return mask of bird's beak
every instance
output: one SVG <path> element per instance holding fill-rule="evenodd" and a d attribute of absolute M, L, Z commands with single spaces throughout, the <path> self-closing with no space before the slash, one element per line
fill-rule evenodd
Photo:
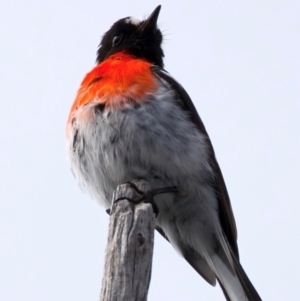
<path fill-rule="evenodd" d="M 161 5 L 160 5 L 155 8 L 155 9 L 145 22 L 141 27 L 140 29 L 143 31 L 152 31 L 156 30 L 157 26 L 157 22 L 161 7 Z"/>

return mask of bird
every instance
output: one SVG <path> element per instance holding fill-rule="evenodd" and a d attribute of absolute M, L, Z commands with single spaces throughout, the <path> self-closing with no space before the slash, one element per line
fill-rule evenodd
<path fill-rule="evenodd" d="M 156 229 L 208 283 L 214 286 L 219 283 L 227 301 L 257 301 L 261 299 L 245 272 L 240 262 L 237 241 L 237 229 L 227 189 L 210 139 L 203 123 L 189 95 L 179 82 L 164 69 L 163 35 L 157 24 L 161 4 L 145 19 L 126 17 L 116 21 L 103 36 L 96 53 L 96 65 L 85 76 L 78 90 L 67 120 L 66 133 L 67 151 L 71 169 L 78 183 L 88 191 L 90 195 L 107 209 L 111 206 L 113 193 L 117 186 L 135 179 L 146 179 L 154 190 L 166 187 L 177 187 L 178 191 L 171 191 L 153 196 L 158 211 L 156 215 Z"/>

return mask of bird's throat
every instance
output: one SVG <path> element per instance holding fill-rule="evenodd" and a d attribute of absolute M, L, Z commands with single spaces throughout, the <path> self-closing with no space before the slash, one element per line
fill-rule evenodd
<path fill-rule="evenodd" d="M 151 71 L 152 64 L 142 59 L 137 58 L 125 52 L 119 52 L 108 57 L 105 61 L 98 65 L 90 72 L 86 76 L 83 81 L 79 90 L 71 111 L 77 110 L 77 109 L 90 103 L 97 103 L 105 105 L 106 108 L 111 107 L 119 107 L 129 102 L 140 102 L 144 100 L 149 93 L 154 92 L 157 88 L 157 82 L 156 78 Z"/>

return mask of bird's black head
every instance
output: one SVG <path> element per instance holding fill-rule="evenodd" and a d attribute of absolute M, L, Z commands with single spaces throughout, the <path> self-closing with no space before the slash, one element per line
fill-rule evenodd
<path fill-rule="evenodd" d="M 112 54 L 116 53 L 123 50 L 127 50 L 136 57 L 143 58 L 163 68 L 163 60 L 164 54 L 161 47 L 162 39 L 162 33 L 157 27 L 157 21 L 161 6 L 158 6 L 153 12 L 148 19 L 142 21 L 129 17 L 121 19 L 115 23 L 113 25 L 104 35 L 98 49 L 96 62 L 99 64 Z"/>

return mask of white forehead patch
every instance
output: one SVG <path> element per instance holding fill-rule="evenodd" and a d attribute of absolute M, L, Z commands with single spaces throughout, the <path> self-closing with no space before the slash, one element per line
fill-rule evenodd
<path fill-rule="evenodd" d="M 141 20 L 135 17 L 128 17 L 127 19 L 126 17 L 125 23 L 129 23 L 135 25 L 139 25 L 141 22 Z"/>

